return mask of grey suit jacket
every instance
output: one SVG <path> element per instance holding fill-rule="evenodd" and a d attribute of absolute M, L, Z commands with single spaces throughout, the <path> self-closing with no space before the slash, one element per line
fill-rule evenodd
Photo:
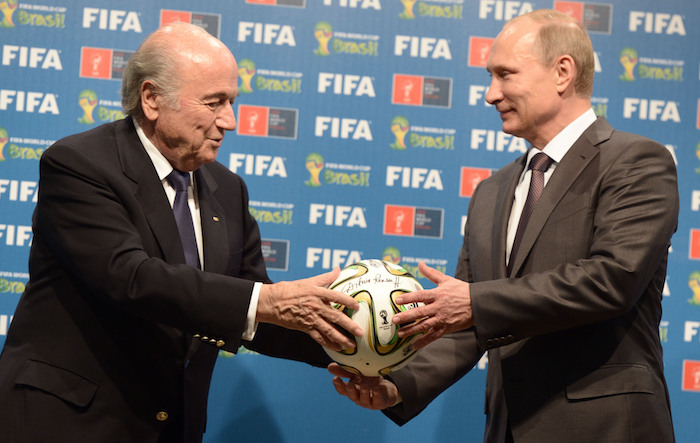
<path fill-rule="evenodd" d="M 195 172 L 201 214 L 205 272 L 186 265 L 174 217 L 161 183 L 129 118 L 60 140 L 45 152 L 40 162 L 39 198 L 33 219 L 34 236 L 29 260 L 30 280 L 18 304 L 0 360 L 0 403 L 9 406 L 0 408 L 0 441 L 21 442 L 130 441 L 146 442 L 182 440 L 186 413 L 189 441 L 198 441 L 204 429 L 208 388 L 213 367 L 219 348 L 234 352 L 239 348 L 254 281 L 268 282 L 256 223 L 249 213 L 247 189 L 242 179 L 218 163 L 205 165 Z M 324 366 L 331 361 L 319 346 L 304 334 L 261 324 L 254 342 L 245 344 L 254 350 Z M 189 409 L 184 409 L 185 395 Z"/>
<path fill-rule="evenodd" d="M 663 373 L 662 351 L 658 330 L 670 239 L 676 228 L 679 204 L 675 167 L 671 154 L 661 145 L 643 137 L 615 130 L 601 117 L 574 143 L 553 173 L 528 224 L 514 264 L 513 278 L 506 278 L 505 256 L 507 223 L 518 178 L 524 166 L 525 155 L 480 183 L 471 200 L 464 240 L 455 276 L 471 283 L 470 291 L 476 328 L 442 338 L 425 348 L 410 365 L 392 376 L 405 402 L 384 412 L 400 425 L 419 413 L 433 399 L 472 368 L 485 350 L 489 358 L 486 392 L 486 442 L 503 442 L 509 426 L 515 442 L 635 442 L 644 441 L 667 442 L 674 441 L 667 387 Z"/>

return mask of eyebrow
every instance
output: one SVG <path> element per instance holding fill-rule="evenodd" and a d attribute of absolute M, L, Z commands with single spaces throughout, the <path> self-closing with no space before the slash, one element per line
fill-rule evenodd
<path fill-rule="evenodd" d="M 237 88 L 231 96 L 230 97 L 228 93 L 220 92 L 215 92 L 207 95 L 202 98 L 205 100 L 217 98 L 216 99 L 228 98 L 235 99 L 239 97 L 240 93 L 238 89 Z"/>

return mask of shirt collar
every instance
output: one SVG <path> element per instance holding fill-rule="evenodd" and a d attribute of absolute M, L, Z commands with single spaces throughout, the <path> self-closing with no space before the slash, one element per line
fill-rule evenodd
<path fill-rule="evenodd" d="M 546 153 L 554 162 L 559 163 L 574 143 L 582 134 L 596 119 L 596 115 L 592 108 L 589 109 L 559 132 L 544 148 L 542 152 Z M 531 149 L 528 156 L 528 162 L 539 151 L 535 149 Z"/>
<path fill-rule="evenodd" d="M 165 180 L 169 174 L 173 171 L 173 167 L 163 155 L 147 137 L 134 117 L 133 121 L 137 134 L 151 160 L 161 181 Z"/>

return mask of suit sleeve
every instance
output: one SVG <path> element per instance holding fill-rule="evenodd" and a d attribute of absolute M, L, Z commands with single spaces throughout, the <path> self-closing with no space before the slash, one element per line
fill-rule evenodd
<path fill-rule="evenodd" d="M 431 343 L 420 351 L 412 361 L 405 367 L 388 377 L 397 387 L 402 397 L 402 403 L 383 411 L 385 415 L 397 424 L 402 425 L 409 421 L 421 412 L 439 395 L 469 372 L 479 360 L 482 354 L 477 345 L 472 329 L 464 331 L 446 335 Z"/>
<path fill-rule="evenodd" d="M 40 236 L 48 245 L 53 255 L 73 280 L 74 284 L 90 303 L 117 310 L 129 315 L 192 333 L 199 332 L 224 339 L 227 344 L 226 349 L 236 350 L 240 343 L 249 296 L 232 297 L 231 293 L 250 294 L 253 282 L 198 270 L 185 265 L 169 264 L 145 250 L 158 250 L 150 234 L 151 228 L 141 213 L 143 209 L 134 197 L 134 185 L 126 180 L 118 166 L 120 162 L 94 158 L 64 142 L 59 142 L 46 151 L 40 161 L 41 178 L 38 201 L 34 216 L 35 236 Z M 161 210 L 154 205 L 146 210 Z M 167 200 L 163 208 L 168 209 Z"/>

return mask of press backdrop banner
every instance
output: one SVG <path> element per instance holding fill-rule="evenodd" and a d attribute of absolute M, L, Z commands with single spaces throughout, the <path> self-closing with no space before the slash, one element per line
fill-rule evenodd
<path fill-rule="evenodd" d="M 113 1 L 97 0 L 0 1 L 0 347 L 28 277 L 27 260 L 32 239 L 31 216 L 36 202 L 39 157 L 56 139 L 125 117 L 120 106 L 120 82 L 125 64 L 142 40 L 161 25 L 176 20 L 198 24 L 227 44 L 238 60 L 240 98 L 235 102 L 238 130 L 227 135 L 218 160 L 247 181 L 250 191 L 250 210 L 259 223 L 270 277 L 278 281 L 312 276 L 368 257 L 392 260 L 417 275 L 424 286 L 433 287 L 416 269 L 421 260 L 443 272 L 453 275 L 470 197 L 476 183 L 528 150 L 526 141 L 501 132 L 500 118 L 484 99 L 490 81 L 484 66 L 493 40 L 507 19 L 540 8 L 554 8 L 576 16 L 588 29 L 595 49 L 596 67 L 593 107 L 618 129 L 642 134 L 663 143 L 677 160 L 681 203 L 679 225 L 670 254 L 660 332 L 678 442 L 697 439 L 700 397 L 700 2 L 693 0 L 610 0 L 606 2 L 478 0 L 226 0 Z M 424 441 L 480 441 L 484 425 L 483 404 L 486 358 L 414 420 L 400 429 L 377 411 L 365 411 L 336 394 L 327 371 L 242 351 L 236 355 L 221 353 L 212 384 L 206 442 L 251 441 L 291 442 Z"/>

